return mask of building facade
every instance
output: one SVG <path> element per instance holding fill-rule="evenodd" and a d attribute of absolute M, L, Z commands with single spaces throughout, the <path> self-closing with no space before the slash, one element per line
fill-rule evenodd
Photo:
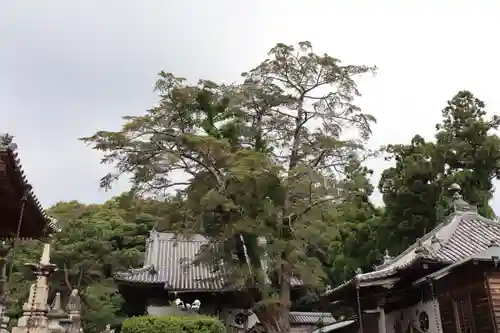
<path fill-rule="evenodd" d="M 203 245 L 207 243 L 207 239 L 201 235 L 195 235 L 189 238 L 179 238 L 173 233 L 152 231 L 147 241 L 144 264 L 143 268 L 133 269 L 115 274 L 115 278 L 119 289 L 131 309 L 133 315 L 141 315 L 145 313 L 152 315 L 167 315 L 179 310 L 174 303 L 176 299 L 181 299 L 184 304 L 192 304 L 197 300 L 201 302 L 199 312 L 205 314 L 216 315 L 224 321 L 228 327 L 236 331 L 246 330 L 250 332 L 262 332 L 257 317 L 249 310 L 253 304 L 247 303 L 250 298 L 245 295 L 248 291 L 234 287 L 226 276 L 223 262 L 218 268 L 207 264 L 198 264 L 194 263 Z M 330 313 L 292 311 L 290 315 L 290 322 L 294 333 L 310 332 L 319 327 L 331 325 L 337 322 Z M 292 279 L 292 285 L 293 291 L 298 292 L 302 285 L 300 279 Z"/>
<path fill-rule="evenodd" d="M 353 278 L 327 293 L 329 300 L 353 308 L 360 318 L 358 331 L 362 333 L 405 333 L 409 332 L 428 333 L 497 333 L 500 316 L 500 245 L 500 223 L 486 218 L 478 214 L 477 209 L 463 200 L 459 186 L 453 185 L 451 189 L 453 201 L 453 212 L 433 230 L 417 241 L 397 257 L 392 258 L 386 253 L 383 263 L 372 272 L 358 274 Z"/>
<path fill-rule="evenodd" d="M 12 136 L 6 135 L 0 135 L 0 214 L 2 218 L 2 222 L 0 225 L 0 331 L 5 332 L 9 319 L 5 313 L 6 306 L 7 280 L 6 268 L 7 264 L 7 257 L 13 248 L 18 245 L 20 239 L 40 239 L 58 231 L 57 223 L 45 213 L 39 201 L 35 195 L 32 187 L 28 182 L 27 178 L 23 170 L 17 150 L 17 146 L 12 140 Z"/>

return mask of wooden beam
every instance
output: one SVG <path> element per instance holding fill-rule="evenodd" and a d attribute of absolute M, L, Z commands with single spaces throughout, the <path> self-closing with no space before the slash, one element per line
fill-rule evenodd
<path fill-rule="evenodd" d="M 401 279 L 398 277 L 392 277 L 390 278 L 380 279 L 369 281 L 360 281 L 358 282 L 360 287 L 379 286 L 381 286 L 387 289 L 391 289 L 393 285 L 399 281 Z"/>

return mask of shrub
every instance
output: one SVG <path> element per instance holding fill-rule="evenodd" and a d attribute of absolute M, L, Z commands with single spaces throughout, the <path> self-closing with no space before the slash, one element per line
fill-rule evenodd
<path fill-rule="evenodd" d="M 201 315 L 190 315 L 188 316 L 142 316 L 129 318 L 124 321 L 122 326 L 121 333 L 224 333 L 225 331 L 224 325 L 217 318 Z"/>

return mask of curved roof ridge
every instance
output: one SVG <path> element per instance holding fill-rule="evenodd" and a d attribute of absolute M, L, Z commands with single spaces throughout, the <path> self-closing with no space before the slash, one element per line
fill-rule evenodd
<path fill-rule="evenodd" d="M 177 232 L 169 231 L 160 232 L 155 230 L 151 230 L 149 237 L 150 239 L 155 238 L 164 241 L 188 242 L 204 242 L 208 241 L 208 238 L 199 233 L 188 234 L 186 235 Z"/>
<path fill-rule="evenodd" d="M 120 276 L 129 276 L 146 272 L 150 271 L 154 269 L 154 265 L 150 264 L 148 265 L 143 266 L 145 267 L 135 268 L 129 268 L 128 270 L 124 271 L 116 272 L 115 275 Z"/>
<path fill-rule="evenodd" d="M 450 214 L 432 230 L 414 243 L 393 259 L 387 261 L 386 265 L 381 265 L 371 272 L 357 274 L 351 279 L 327 292 L 331 294 L 356 281 L 365 281 L 390 277 L 421 260 L 449 264 L 483 251 L 487 247 L 491 240 L 500 240 L 500 222 L 481 216 L 474 207 L 466 203 L 458 192 L 459 186 L 455 184 L 452 188 L 455 192 L 452 197 L 454 201 L 454 211 Z"/>
<path fill-rule="evenodd" d="M 429 247 L 429 252 L 437 252 L 448 243 L 463 220 L 476 220 L 495 226 L 500 226 L 500 223 L 482 216 L 476 211 L 456 211 L 445 218 L 445 221 L 440 223 L 429 232 L 424 235 L 423 237 L 418 239 L 411 245 L 397 256 L 393 258 L 384 265 L 379 265 L 375 271 L 382 270 L 392 266 L 397 266 L 398 262 L 401 263 L 402 259 L 414 252 L 417 248 L 422 246 L 425 248 L 432 244 L 425 244 L 432 242 L 432 237 L 437 237 L 439 242 L 440 248 L 435 250 Z"/>
<path fill-rule="evenodd" d="M 375 271 L 377 271 L 382 270 L 394 265 L 395 263 L 399 261 L 407 255 L 412 251 L 419 247 L 421 243 L 426 241 L 430 239 L 436 234 L 445 226 L 448 224 L 444 222 L 441 222 L 429 232 L 424 235 L 423 237 L 418 239 L 411 245 L 398 255 L 392 259 L 384 265 L 380 265 Z"/>

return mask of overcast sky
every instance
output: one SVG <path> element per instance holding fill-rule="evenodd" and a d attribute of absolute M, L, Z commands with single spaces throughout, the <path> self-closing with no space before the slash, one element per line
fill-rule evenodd
<path fill-rule="evenodd" d="M 9 0 L 0 3 L 0 132 L 8 131 L 15 136 L 23 166 L 39 198 L 46 207 L 60 200 L 78 200 L 86 202 L 100 202 L 126 189 L 126 181 L 107 193 L 98 189 L 98 180 L 107 170 L 99 164 L 99 156 L 76 139 L 102 129 L 118 129 L 121 115 L 140 114 L 157 100 L 151 90 L 158 71 L 163 70 L 195 80 L 202 78 L 231 82 L 239 78 L 239 74 L 262 61 L 268 50 L 278 42 L 293 43 L 309 39 L 319 53 L 326 52 L 346 62 L 378 65 L 379 75 L 359 82 L 363 95 L 359 102 L 366 112 L 374 114 L 378 120 L 370 145 L 374 147 L 388 143 L 407 142 L 416 132 L 430 139 L 445 103 L 459 90 L 468 89 L 485 101 L 491 113 L 500 109 L 500 95 L 498 88 L 500 49 L 498 45 L 500 2 L 492 0 L 476 1 L 454 0 L 443 1 L 267 0 L 240 1 L 230 0 L 141 0 L 74 1 L 62 0 Z M 374 183 L 385 165 L 383 161 L 371 161 L 369 165 L 375 169 Z M 496 195 L 493 206 L 500 212 L 500 195 Z"/>

